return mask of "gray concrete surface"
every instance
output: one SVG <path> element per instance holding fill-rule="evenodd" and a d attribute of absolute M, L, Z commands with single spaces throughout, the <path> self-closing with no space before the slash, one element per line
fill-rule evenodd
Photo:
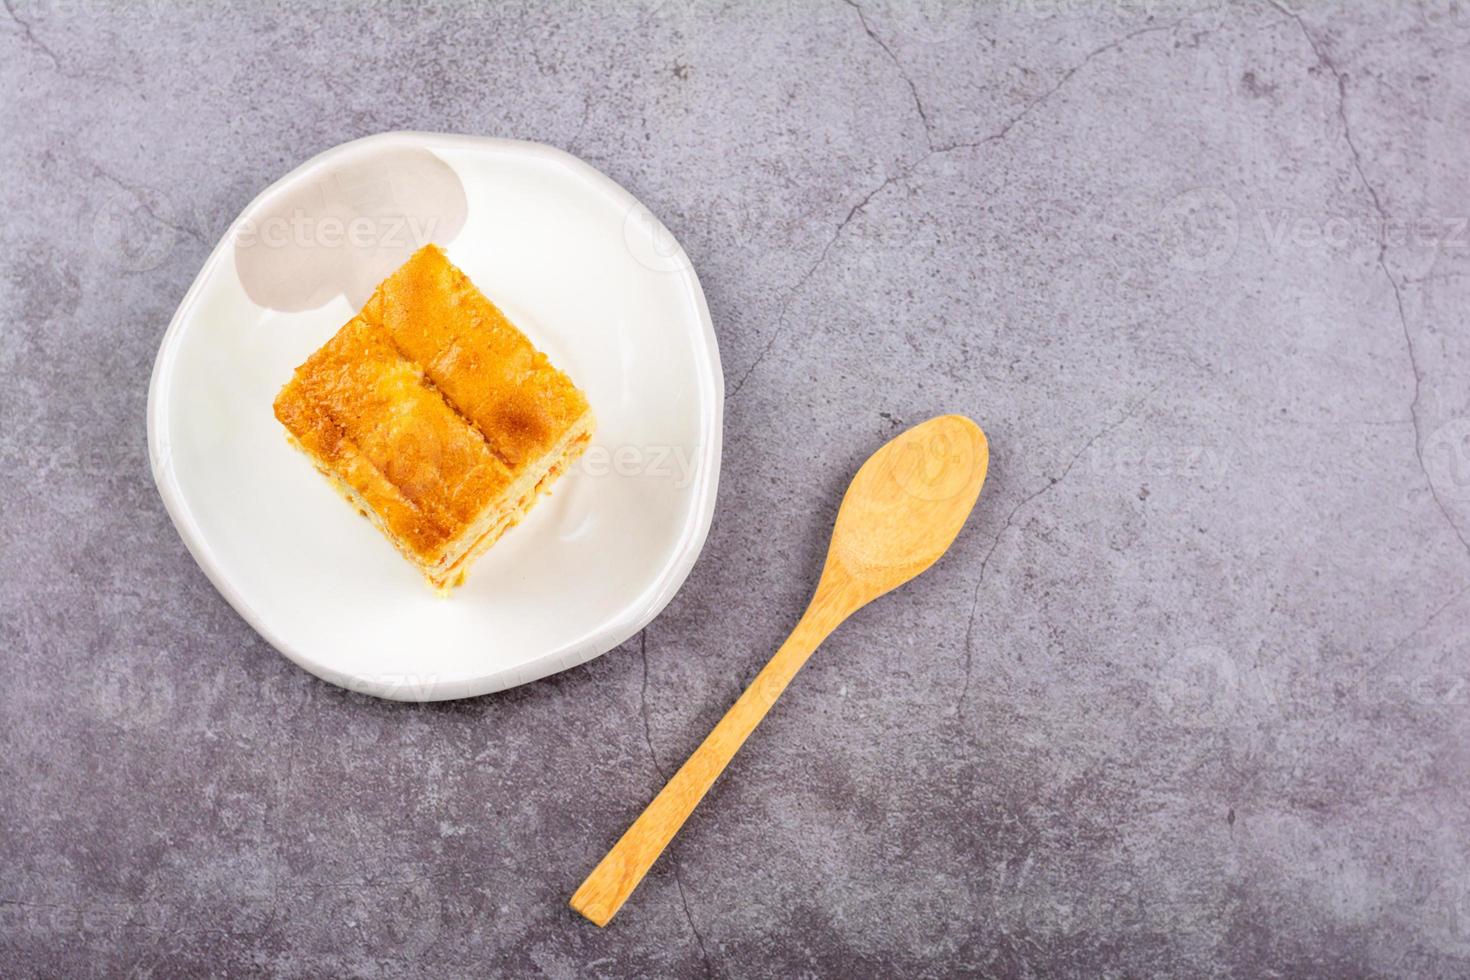
<path fill-rule="evenodd" d="M 1460 6 L 1018 2 L 971 8 L 944 0 L 678 5 L 394 7 L 8 0 L 0 31 L 0 410 L 0 623 L 5 675 L 0 687 L 0 957 L 5 975 L 556 976 L 1463 976 L 1470 973 L 1470 229 L 1470 18 Z M 274 654 L 217 595 L 185 552 L 150 483 L 143 417 L 151 362 L 165 324 L 219 233 L 258 190 L 308 156 L 349 138 L 399 127 L 529 137 L 575 151 L 641 196 L 685 244 L 703 276 L 729 383 L 724 478 L 709 546 L 677 600 L 642 636 L 585 667 L 504 695 L 424 708 L 379 702 L 321 684 Z M 856 463 L 898 427 L 946 410 L 970 413 L 989 430 L 995 459 L 978 514 L 941 565 L 844 626 L 799 679 L 613 927 L 599 933 L 564 905 L 580 879 L 767 657 L 803 606 L 840 490 Z"/>

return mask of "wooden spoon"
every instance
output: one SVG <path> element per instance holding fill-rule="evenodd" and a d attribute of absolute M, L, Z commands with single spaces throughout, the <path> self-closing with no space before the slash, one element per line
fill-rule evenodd
<path fill-rule="evenodd" d="M 854 611 L 926 570 L 949 548 L 976 502 L 988 468 L 988 443 L 979 426 L 962 415 L 936 417 L 904 432 L 879 449 L 861 467 L 848 488 L 838 512 L 823 572 L 810 604 L 789 637 L 707 737 L 570 898 L 571 907 L 600 927 L 605 925 L 620 908 L 750 734 L 821 642 Z"/>

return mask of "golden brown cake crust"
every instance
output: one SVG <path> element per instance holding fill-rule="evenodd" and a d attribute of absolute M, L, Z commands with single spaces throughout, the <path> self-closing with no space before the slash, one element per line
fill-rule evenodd
<path fill-rule="evenodd" d="M 583 395 L 434 245 L 421 249 L 383 283 L 365 305 L 361 315 L 370 322 L 382 327 L 406 357 L 423 366 L 424 372 L 464 417 L 481 431 L 507 465 L 514 468 L 545 454 L 589 407 Z"/>
<path fill-rule="evenodd" d="M 592 426 L 586 399 L 432 244 L 421 250 L 379 287 L 362 311 L 300 366 L 275 400 L 275 414 L 315 463 L 437 584 L 463 571 L 463 564 L 527 510 L 537 496 L 585 446 Z"/>

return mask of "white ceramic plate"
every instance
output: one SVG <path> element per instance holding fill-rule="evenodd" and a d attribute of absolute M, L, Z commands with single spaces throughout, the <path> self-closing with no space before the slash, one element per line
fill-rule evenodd
<path fill-rule="evenodd" d="M 476 695 L 511 687 L 589 660 L 634 635 L 660 611 L 682 584 L 703 545 L 713 512 L 721 449 L 723 380 L 714 333 L 699 281 L 680 247 L 632 196 L 589 165 L 557 149 L 520 141 L 397 132 L 348 143 L 314 158 L 262 193 L 232 225 L 192 285 L 166 332 L 152 375 L 147 429 L 154 476 L 169 513 L 198 564 L 237 611 L 279 651 L 314 674 L 342 686 L 398 700 L 432 700 Z M 445 599 L 289 445 L 271 403 L 295 367 L 351 317 L 376 283 L 426 240 L 433 240 L 586 393 L 599 422 L 593 446 L 530 515 L 475 564 L 465 584 Z"/>

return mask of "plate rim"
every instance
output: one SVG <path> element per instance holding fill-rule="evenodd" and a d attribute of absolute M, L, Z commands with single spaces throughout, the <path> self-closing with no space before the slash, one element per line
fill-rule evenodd
<path fill-rule="evenodd" d="M 163 392 L 170 384 L 185 323 L 195 311 L 206 282 L 217 272 L 240 225 L 255 214 L 272 197 L 336 159 L 373 146 L 409 146 L 432 151 L 437 147 L 477 150 L 492 149 L 551 159 L 571 169 L 616 201 L 652 216 L 652 211 L 624 187 L 576 155 L 546 143 L 501 137 L 408 130 L 394 130 L 353 139 L 317 153 L 262 189 L 231 222 L 196 275 L 163 333 L 150 376 L 146 410 L 147 439 L 152 477 L 172 523 L 198 567 L 237 613 L 276 651 L 306 671 L 336 686 L 394 701 L 423 702 L 482 696 L 535 681 L 597 658 L 635 636 L 665 608 L 686 581 L 704 547 L 713 520 L 722 455 L 725 384 L 716 335 L 703 289 L 687 253 L 654 215 L 660 233 L 677 246 L 675 254 L 662 258 L 675 264 L 691 294 L 701 329 L 695 333 L 699 388 L 710 396 L 708 408 L 700 413 L 704 439 L 693 507 L 680 532 L 675 552 L 645 589 L 589 636 L 543 653 L 524 663 L 468 678 L 391 685 L 328 666 L 279 636 L 229 579 L 192 515 L 173 468 Z"/>

